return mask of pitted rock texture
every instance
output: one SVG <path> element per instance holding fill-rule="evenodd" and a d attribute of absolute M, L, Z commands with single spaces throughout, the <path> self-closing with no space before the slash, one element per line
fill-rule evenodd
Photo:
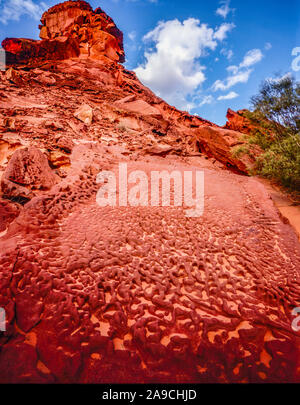
<path fill-rule="evenodd" d="M 20 207 L 16 204 L 7 200 L 1 199 L 0 200 L 0 233 L 4 232 L 7 228 L 10 223 L 18 216 L 20 211 Z"/>
<path fill-rule="evenodd" d="M 229 171 L 228 167 L 244 171 L 246 163 L 232 158 L 232 148 L 244 140 L 242 133 L 220 128 L 212 123 L 171 107 L 139 82 L 134 74 L 109 57 L 75 58 L 60 60 L 29 59 L 26 66 L 15 66 L 0 75 L 0 170 L 3 179 L 33 192 L 32 199 L 15 209 L 8 200 L 0 200 L 0 287 L 0 306 L 6 310 L 6 332 L 0 332 L 0 383 L 69 383 L 300 382 L 299 332 L 292 330 L 292 309 L 300 306 L 300 245 L 293 229 L 282 221 L 263 185 L 254 179 Z M 119 162 L 128 163 L 128 174 L 133 170 L 144 170 L 149 177 L 152 170 L 205 171 L 205 203 L 203 217 L 187 219 L 184 207 L 99 207 L 96 202 L 98 172 L 111 169 L 117 175 Z M 60 33 L 73 32 L 74 21 L 82 16 L 102 16 L 107 23 L 107 33 L 119 38 L 109 18 L 93 11 L 83 2 L 67 2 L 51 9 L 44 15 L 42 35 L 48 37 L 42 41 L 58 41 Z M 92 109 L 91 121 L 85 122 L 76 117 L 76 113 L 83 104 Z M 70 22 L 66 21 L 66 8 L 70 14 Z"/>
<path fill-rule="evenodd" d="M 72 155 L 77 163 L 85 159 L 84 167 L 75 163 L 68 176 L 46 196 L 37 197 L 24 207 L 24 211 L 0 242 L 1 290 L 0 305 L 6 309 L 9 319 L 7 331 L 2 338 L 3 349 L 0 356 L 1 380 L 5 382 L 87 382 L 91 383 L 136 382 L 268 382 L 299 381 L 299 335 L 291 329 L 291 309 L 299 305 L 300 273 L 300 245 L 291 228 L 280 221 L 278 214 L 263 187 L 255 180 L 211 168 L 206 170 L 205 213 L 201 218 L 186 218 L 183 208 L 165 207 L 148 207 L 100 208 L 95 201 L 97 189 L 96 174 L 100 167 L 116 171 L 120 156 L 113 148 L 105 153 L 102 147 L 91 144 L 76 147 Z M 166 159 L 148 157 L 147 161 L 128 161 L 129 170 L 144 170 L 147 174 L 152 170 L 199 170 L 199 166 L 175 157 Z M 20 350 L 27 357 L 22 366 L 5 368 L 9 361 L 18 363 Z"/>

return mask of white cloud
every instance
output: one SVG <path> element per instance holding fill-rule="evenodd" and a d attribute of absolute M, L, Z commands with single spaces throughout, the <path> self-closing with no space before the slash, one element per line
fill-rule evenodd
<path fill-rule="evenodd" d="M 7 0 L 4 4 L 0 6 L 0 22 L 6 25 L 9 20 L 15 21 L 19 21 L 22 15 L 26 15 L 36 20 L 40 19 L 43 12 L 49 7 L 43 2 L 36 3 L 31 0 Z"/>
<path fill-rule="evenodd" d="M 233 99 L 239 96 L 236 92 L 232 91 L 227 94 L 228 95 L 220 96 L 216 99 L 218 100 L 228 100 Z"/>
<path fill-rule="evenodd" d="M 240 68 L 247 67 L 249 67 L 261 61 L 263 57 L 263 56 L 262 52 L 258 49 L 253 49 L 249 51 L 248 51 L 240 65 Z"/>
<path fill-rule="evenodd" d="M 265 44 L 265 48 L 264 46 L 265 50 L 269 51 L 268 50 L 272 49 L 272 44 L 270 42 L 266 42 Z"/>
<path fill-rule="evenodd" d="M 209 95 L 207 97 L 206 95 L 198 105 L 198 107 L 200 107 L 206 104 L 211 104 L 214 100 L 213 96 Z"/>
<path fill-rule="evenodd" d="M 230 32 L 234 27 L 235 29 L 235 24 L 231 23 L 223 23 L 215 33 L 214 36 L 214 38 L 220 41 L 223 41 L 226 37 L 228 32 Z"/>
<path fill-rule="evenodd" d="M 136 33 L 137 32 L 133 31 L 129 33 L 128 36 L 131 41 L 134 41 L 136 38 Z"/>
<path fill-rule="evenodd" d="M 220 52 L 223 55 L 229 60 L 231 60 L 234 55 L 234 52 L 231 50 L 225 49 L 227 48 L 222 48 Z"/>
<path fill-rule="evenodd" d="M 252 66 L 256 64 L 262 60 L 263 56 L 262 52 L 258 49 L 253 49 L 248 51 L 244 57 L 242 61 L 238 66 L 232 65 L 227 67 L 228 77 L 224 80 L 216 80 L 212 87 L 214 91 L 220 90 L 223 91 L 227 90 L 235 85 L 239 83 L 244 83 L 248 82 L 250 76 L 253 71 Z"/>
<path fill-rule="evenodd" d="M 226 78 L 224 81 L 218 80 L 214 83 L 213 88 L 214 91 L 220 90 L 224 91 L 227 90 L 235 85 L 239 83 L 244 83 L 248 82 L 249 77 L 252 72 L 250 69 L 243 72 L 238 72 Z"/>
<path fill-rule="evenodd" d="M 216 11 L 216 14 L 226 19 L 226 18 L 229 13 L 234 11 L 234 9 L 231 9 L 230 6 L 230 0 L 223 0 L 219 2 L 220 6 Z"/>
<path fill-rule="evenodd" d="M 200 62 L 200 58 L 205 56 L 209 50 L 215 50 L 219 42 L 223 40 L 234 26 L 230 24 L 224 24 L 216 29 L 211 28 L 206 24 L 201 24 L 198 19 L 190 18 L 182 22 L 177 19 L 159 23 L 155 28 L 144 36 L 144 41 L 154 43 L 154 49 L 148 49 L 145 53 L 145 63 L 136 67 L 135 72 L 141 81 L 159 95 L 178 108 L 186 109 L 190 109 L 198 105 L 195 101 L 195 97 L 199 92 L 201 84 L 206 80 L 204 72 L 205 68 Z"/>

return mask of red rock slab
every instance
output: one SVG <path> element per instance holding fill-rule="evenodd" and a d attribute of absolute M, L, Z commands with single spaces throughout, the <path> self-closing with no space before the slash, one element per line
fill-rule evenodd
<path fill-rule="evenodd" d="M 235 148 L 247 144 L 244 135 L 240 132 L 227 129 L 208 126 L 203 126 L 197 130 L 197 146 L 202 153 L 203 151 L 206 155 L 214 157 L 229 167 L 236 167 L 242 172 L 248 173 L 255 166 L 255 158 L 251 157 L 247 154 L 237 157 L 234 154 Z M 261 152 L 260 148 L 258 147 L 253 149 L 253 156 L 258 156 Z"/>
<path fill-rule="evenodd" d="M 100 207 L 95 203 L 98 186 L 93 168 L 97 151 L 96 145 L 85 156 L 84 164 L 74 167 L 67 178 L 47 195 L 36 198 L 26 205 L 22 214 L 0 243 L 0 264 L 5 282 L 1 286 L 2 306 L 18 297 L 31 298 L 36 317 L 16 314 L 18 329 L 12 328 L 8 340 L 18 354 L 16 339 L 19 334 L 35 333 L 37 358 L 44 366 L 45 376 L 59 382 L 111 383 L 118 382 L 299 382 L 299 334 L 291 329 L 292 309 L 300 304 L 300 244 L 291 227 L 282 222 L 263 186 L 253 179 L 218 170 L 205 170 L 205 209 L 202 218 L 186 218 L 184 207 Z M 155 158 L 149 156 L 145 161 L 128 162 L 128 170 L 143 170 L 148 175 L 154 170 L 198 170 L 202 167 L 184 164 L 180 158 Z M 36 358 L 26 361 L 22 372 L 9 366 L 10 379 L 15 382 L 22 381 L 22 375 L 36 366 Z M 118 162 L 106 158 L 100 166 L 118 172 Z M 0 368 L 6 360 L 0 352 Z M 20 327 L 24 317 L 27 333 Z M 44 309 L 35 306 L 39 301 Z M 17 247 L 17 258 L 12 245 Z"/>

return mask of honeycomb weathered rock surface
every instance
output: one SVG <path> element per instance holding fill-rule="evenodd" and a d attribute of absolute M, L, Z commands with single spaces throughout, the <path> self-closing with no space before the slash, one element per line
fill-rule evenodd
<path fill-rule="evenodd" d="M 168 105 L 140 83 L 134 74 L 109 57 L 97 54 L 95 58 L 68 58 L 60 61 L 29 59 L 25 66 L 13 65 L 9 77 L 0 71 L 0 119 L 13 118 L 14 127 L 0 126 L 1 145 L 1 170 L 4 181 L 9 173 L 21 172 L 23 180 L 13 179 L 26 189 L 35 185 L 30 201 L 21 206 L 6 200 L 0 202 L 0 305 L 6 312 L 6 332 L 0 332 L 0 382 L 38 383 L 249 382 L 300 382 L 299 332 L 292 330 L 292 309 L 300 306 L 300 244 L 291 226 L 283 223 L 264 186 L 254 179 L 240 174 L 246 163 L 232 159 L 231 148 L 245 136 L 241 133 L 221 128 L 205 120 L 180 111 Z M 187 219 L 184 207 L 99 207 L 96 202 L 98 172 L 111 169 L 117 176 L 119 162 L 128 163 L 128 171 L 143 170 L 149 177 L 151 171 L 205 171 L 205 203 L 203 217 Z M 74 32 L 55 18 L 52 9 L 46 15 L 41 34 L 45 41 L 53 41 L 61 31 Z M 81 105 L 89 105 L 93 112 L 89 126 L 73 116 Z M 28 152 L 36 149 L 42 165 L 30 165 Z M 102 10 L 97 13 L 108 25 L 109 35 L 117 35 L 109 17 L 103 17 Z M 66 2 L 56 8 L 62 17 L 68 4 L 85 2 Z M 82 12 L 70 13 L 90 15 L 90 9 L 83 5 Z M 239 174 L 227 169 L 240 169 Z"/>

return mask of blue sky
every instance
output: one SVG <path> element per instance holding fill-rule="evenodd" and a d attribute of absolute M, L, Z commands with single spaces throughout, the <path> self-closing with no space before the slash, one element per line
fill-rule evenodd
<path fill-rule="evenodd" d="M 300 70 L 294 71 L 291 66 L 296 56 L 292 56 L 292 50 L 300 46 L 300 0 L 223 0 L 93 0 L 89 2 L 93 8 L 99 6 L 111 16 L 124 34 L 124 43 L 126 55 L 125 67 L 135 71 L 142 82 L 171 104 L 223 126 L 226 120 L 225 116 L 228 107 L 235 110 L 249 107 L 249 98 L 258 92 L 260 83 L 266 78 L 273 78 L 290 72 L 300 81 Z M 59 1 L 49 0 L 0 0 L 0 40 L 9 37 L 39 38 L 38 24 L 42 12 Z"/>

